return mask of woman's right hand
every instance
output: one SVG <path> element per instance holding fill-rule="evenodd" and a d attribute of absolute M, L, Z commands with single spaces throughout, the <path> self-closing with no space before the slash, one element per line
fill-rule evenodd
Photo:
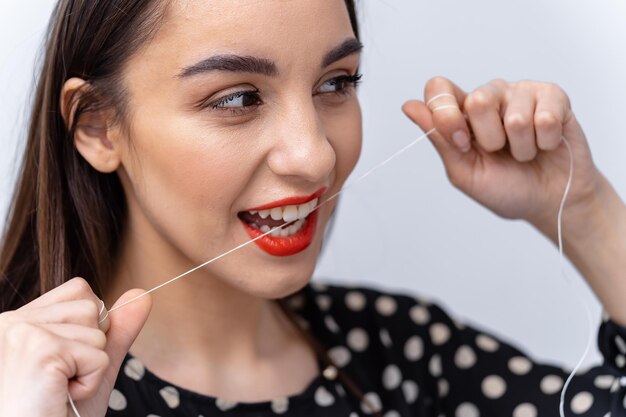
<path fill-rule="evenodd" d="M 144 324 L 150 312 L 151 300 L 147 295 L 128 305 L 99 324 L 102 304 L 84 279 L 74 278 L 19 309 L 0 314 L 0 416 L 59 417 L 74 416 L 68 402 L 69 392 L 82 417 L 100 417 L 106 414 L 108 403 L 121 363 Z M 120 304 L 142 293 L 142 290 L 130 290 L 119 298 L 115 304 Z"/>

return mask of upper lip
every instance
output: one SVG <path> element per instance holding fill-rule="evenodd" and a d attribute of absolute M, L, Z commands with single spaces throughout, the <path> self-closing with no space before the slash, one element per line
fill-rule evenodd
<path fill-rule="evenodd" d="M 245 211 L 253 211 L 268 210 L 273 208 L 278 207 L 293 205 L 297 205 L 301 204 L 306 203 L 316 198 L 318 198 L 326 192 L 327 187 L 322 187 L 314 193 L 310 195 L 306 196 L 295 196 L 289 197 L 279 200 L 265 204 L 260 206 L 248 209 Z"/>

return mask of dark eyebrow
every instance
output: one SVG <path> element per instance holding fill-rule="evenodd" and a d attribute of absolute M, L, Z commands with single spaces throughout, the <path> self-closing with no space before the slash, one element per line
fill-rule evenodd
<path fill-rule="evenodd" d="M 364 48 L 361 42 L 354 38 L 351 38 L 346 40 L 336 47 L 334 48 L 325 55 L 322 61 L 321 67 L 324 68 L 339 60 L 356 53 L 358 53 Z"/>
<path fill-rule="evenodd" d="M 267 59 L 250 56 L 228 55 L 216 55 L 201 61 L 195 64 L 185 68 L 179 73 L 179 77 L 184 78 L 203 73 L 213 71 L 219 71 L 240 72 L 255 73 L 273 77 L 279 74 L 275 64 Z"/>

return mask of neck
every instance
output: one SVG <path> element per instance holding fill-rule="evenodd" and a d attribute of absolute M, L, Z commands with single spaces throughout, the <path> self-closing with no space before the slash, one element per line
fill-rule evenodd
<path fill-rule="evenodd" d="M 178 363 L 183 360 L 188 363 L 203 363 L 209 368 L 215 369 L 236 366 L 249 366 L 280 354 L 281 350 L 291 346 L 298 337 L 275 302 L 246 293 L 211 275 L 207 269 L 203 268 L 152 293 L 153 306 L 149 319 L 130 351 L 139 358 L 152 370 L 166 363 Z M 116 269 L 105 300 L 110 307 L 122 293 L 132 288 L 150 289 L 181 273 L 194 267 L 191 261 L 175 253 L 154 236 L 144 237 L 138 242 L 135 234 L 129 233 L 122 243 Z M 124 314 L 124 307 L 111 314 Z"/>

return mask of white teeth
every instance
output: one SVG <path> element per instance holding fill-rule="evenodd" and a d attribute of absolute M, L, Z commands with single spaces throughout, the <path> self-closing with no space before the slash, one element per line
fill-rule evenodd
<path fill-rule="evenodd" d="M 286 207 L 285 207 L 282 214 L 282 219 L 286 222 L 290 222 L 297 219 L 299 215 L 299 209 L 297 206 L 291 205 Z"/>
<path fill-rule="evenodd" d="M 298 206 L 298 213 L 297 218 L 299 219 L 303 219 L 307 217 L 310 214 L 309 205 L 310 204 L 306 203 Z"/>
<path fill-rule="evenodd" d="M 282 229 L 276 229 L 271 232 L 271 236 L 276 237 L 281 237 L 281 235 Z"/>
<path fill-rule="evenodd" d="M 268 225 L 265 225 L 261 226 L 260 230 L 264 233 L 266 233 L 270 231 L 271 229 Z"/>
<path fill-rule="evenodd" d="M 283 211 L 281 207 L 276 207 L 271 209 L 270 215 L 273 220 L 281 220 L 282 218 L 282 213 Z"/>
<path fill-rule="evenodd" d="M 268 210 L 250 211 L 249 212 L 252 216 L 257 214 L 263 219 L 270 217 L 274 220 L 277 221 L 281 220 L 287 223 L 304 220 L 308 216 L 310 215 L 314 208 L 318 206 L 319 199 L 315 198 L 307 203 L 296 205 L 292 205 L 281 207 L 276 207 Z M 268 229 L 264 232 L 270 231 Z M 288 227 L 284 229 L 290 229 Z M 263 228 L 259 229 L 263 231 Z M 296 231 L 290 234 L 298 232 Z M 301 227 L 301 224 L 298 229 Z"/>

